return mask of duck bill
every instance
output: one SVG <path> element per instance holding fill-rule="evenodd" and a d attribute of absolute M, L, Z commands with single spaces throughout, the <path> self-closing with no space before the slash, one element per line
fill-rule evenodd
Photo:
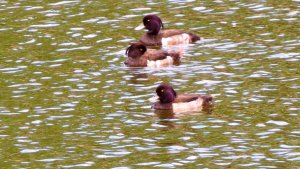
<path fill-rule="evenodd" d="M 149 101 L 154 103 L 155 102 L 159 100 L 159 97 L 158 96 L 154 96 L 148 99 Z"/>
<path fill-rule="evenodd" d="M 140 25 L 135 28 L 135 30 L 141 30 L 145 28 L 144 24 L 142 22 Z"/>

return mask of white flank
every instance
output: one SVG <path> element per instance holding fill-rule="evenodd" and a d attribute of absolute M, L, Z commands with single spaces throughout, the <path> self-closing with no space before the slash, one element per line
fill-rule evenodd
<path fill-rule="evenodd" d="M 185 33 L 179 35 L 175 35 L 167 38 L 162 38 L 161 43 L 162 41 L 162 46 L 167 46 L 181 44 L 189 44 L 190 42 L 190 38 L 189 34 Z"/>
<path fill-rule="evenodd" d="M 199 99 L 190 102 L 180 103 L 173 103 L 172 105 L 174 113 L 175 112 L 188 112 L 201 111 L 203 107 L 203 99 L 201 98 L 197 98 Z"/>
<path fill-rule="evenodd" d="M 159 67 L 168 66 L 173 64 L 173 58 L 171 56 L 167 56 L 167 58 L 162 60 L 153 61 L 149 60 L 147 60 L 147 67 Z"/>

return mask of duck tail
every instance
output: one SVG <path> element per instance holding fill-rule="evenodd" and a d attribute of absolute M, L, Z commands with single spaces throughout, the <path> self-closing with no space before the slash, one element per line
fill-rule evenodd
<path fill-rule="evenodd" d="M 202 97 L 204 101 L 204 102 L 211 103 L 213 99 L 213 97 L 211 96 L 202 96 Z"/>
<path fill-rule="evenodd" d="M 201 96 L 201 97 L 203 100 L 202 111 L 203 111 L 210 114 L 211 113 L 213 113 L 213 97 L 211 96 Z"/>
<path fill-rule="evenodd" d="M 200 38 L 200 37 L 192 33 L 188 33 L 190 36 L 191 42 L 195 42 L 201 39 Z"/>
<path fill-rule="evenodd" d="M 175 63 L 179 63 L 180 61 L 181 55 L 182 57 L 182 52 L 181 51 L 177 51 L 171 50 L 173 51 L 168 51 L 168 55 L 169 55 L 173 58 Z"/>

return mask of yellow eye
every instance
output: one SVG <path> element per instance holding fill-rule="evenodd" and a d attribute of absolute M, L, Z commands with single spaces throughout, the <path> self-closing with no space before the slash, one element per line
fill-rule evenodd
<path fill-rule="evenodd" d="M 143 49 L 141 48 L 138 49 L 141 51 L 143 51 Z"/>
<path fill-rule="evenodd" d="M 163 93 L 164 91 L 162 88 L 161 92 Z"/>

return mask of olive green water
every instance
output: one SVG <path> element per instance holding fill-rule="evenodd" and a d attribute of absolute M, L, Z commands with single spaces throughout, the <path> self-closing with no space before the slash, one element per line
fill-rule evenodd
<path fill-rule="evenodd" d="M 195 1 L 172 0 L 166 1 L 81 1 L 77 0 L 65 1 L 0 1 L 0 142 L 0 168 L 113 168 L 118 169 L 143 168 L 296 168 L 300 166 L 300 24 L 300 0 L 240 1 L 235 0 Z M 185 47 L 184 59 L 180 65 L 161 69 L 128 69 L 123 64 L 125 50 L 129 43 L 135 41 L 143 32 L 134 30 L 146 13 L 156 13 L 164 20 L 165 27 L 191 31 L 205 38 L 203 41 Z M 151 108 L 152 102 L 148 100 L 155 95 L 155 88 L 162 82 L 172 84 L 178 93 L 200 93 L 214 96 L 215 105 L 213 114 L 200 113 L 190 116 L 176 117 L 172 119 L 159 119 Z"/>

